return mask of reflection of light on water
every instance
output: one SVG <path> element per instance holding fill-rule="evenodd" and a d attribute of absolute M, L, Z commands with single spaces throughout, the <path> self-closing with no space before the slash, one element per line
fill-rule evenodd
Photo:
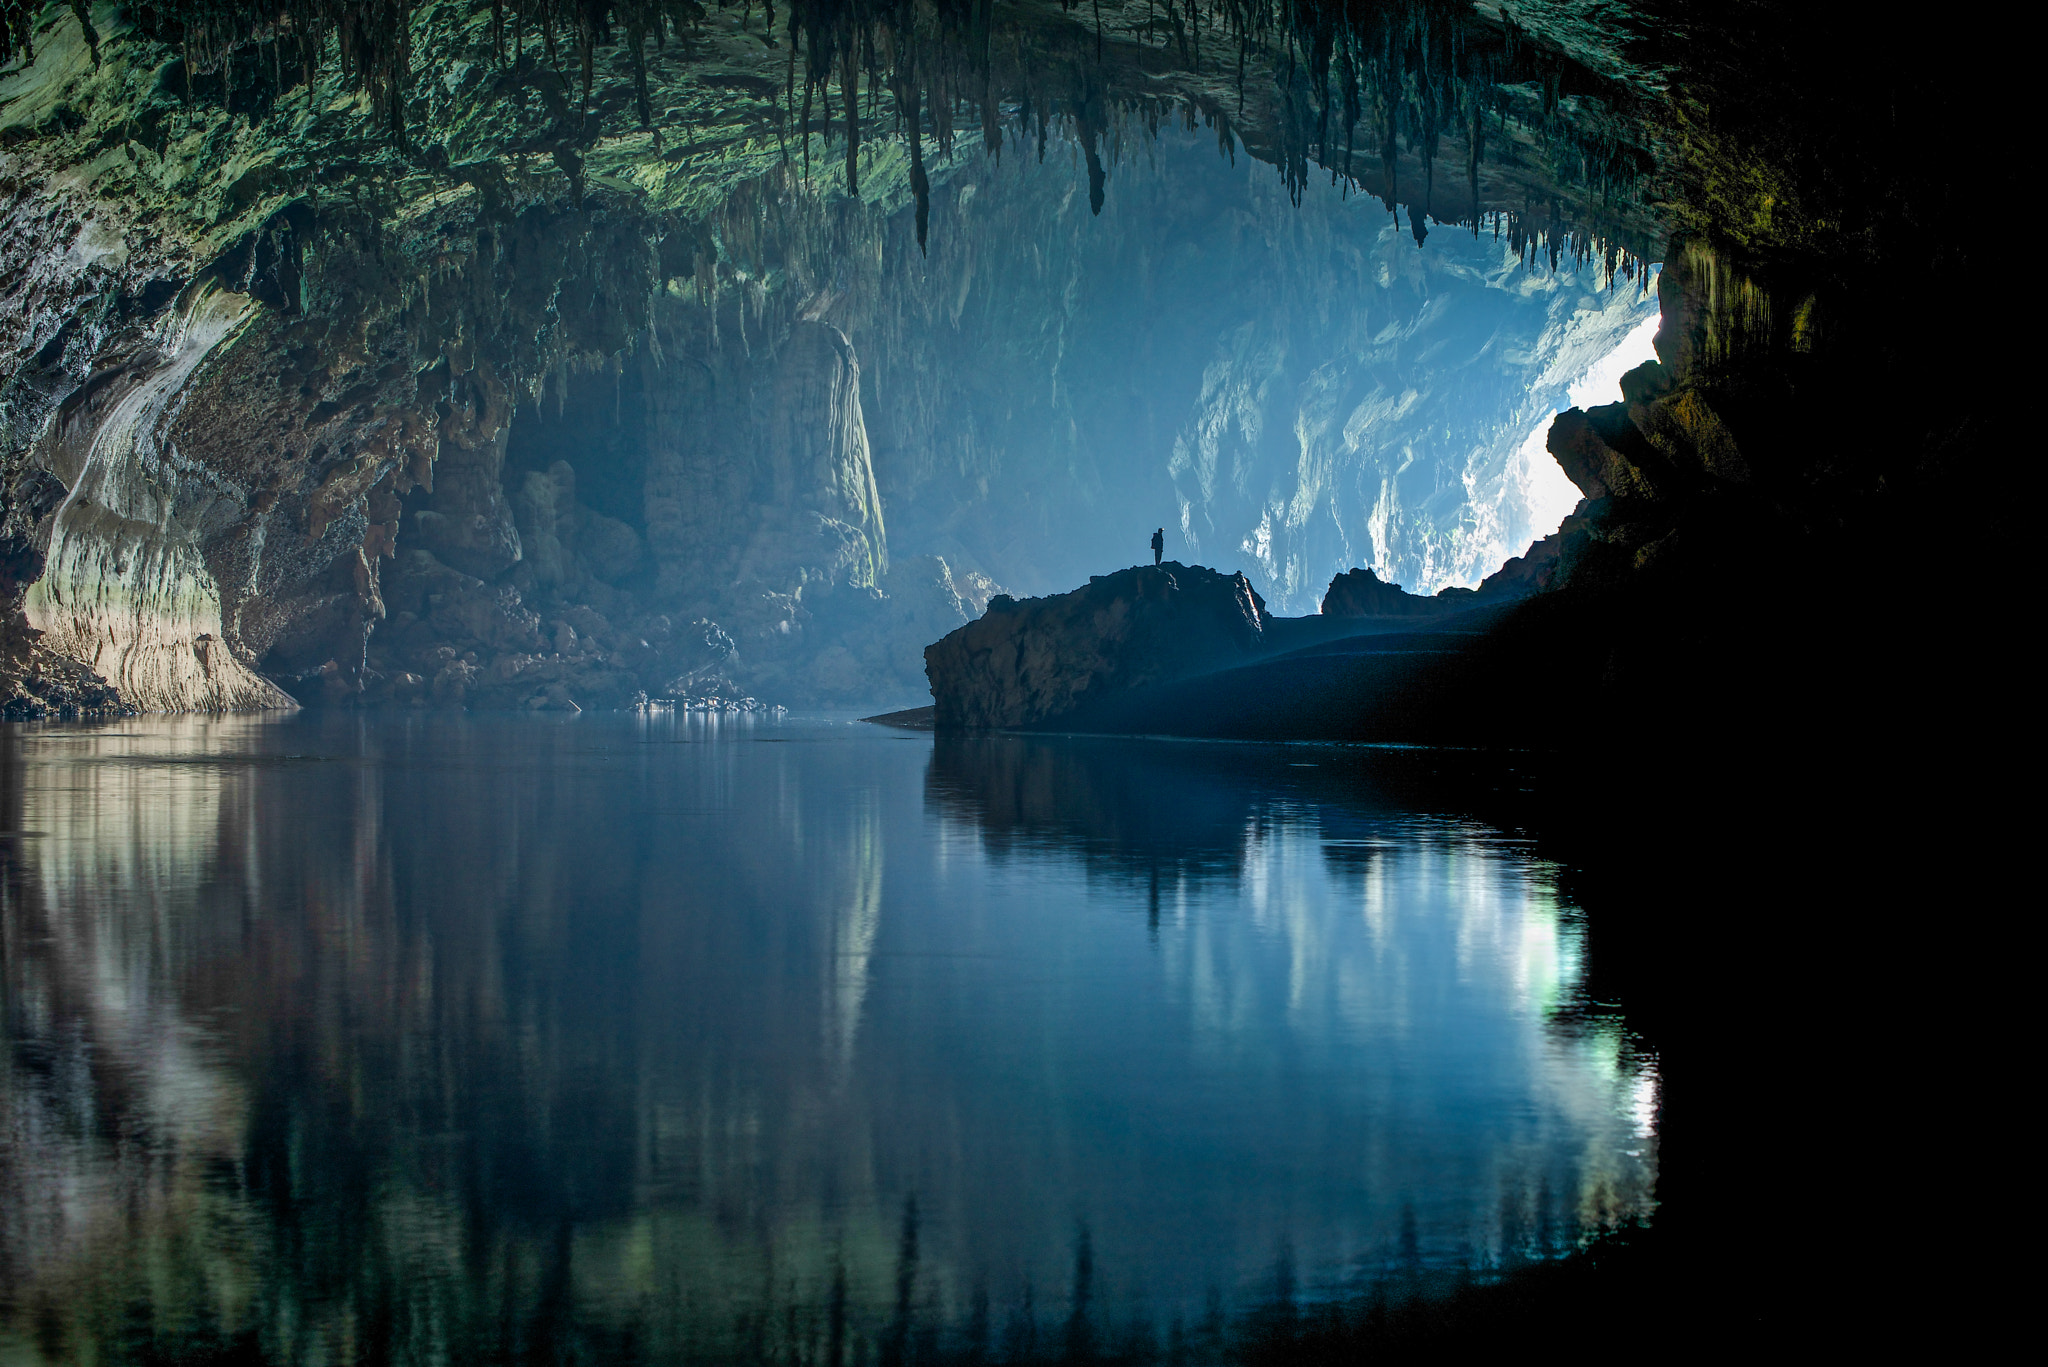
<path fill-rule="evenodd" d="M 1269 810 L 1243 824 L 1236 887 L 1210 887 L 1184 941 L 1162 946 L 1163 968 L 1185 990 L 1190 1022 L 1210 1059 L 1248 1061 L 1276 1048 L 1301 1065 L 1356 1079 L 1375 1100 L 1355 1136 L 1365 1203 L 1346 1216 L 1349 1243 L 1333 1260 L 1397 1258 L 1404 1212 L 1394 1193 L 1430 1192 L 1414 1217 L 1425 1262 L 1476 1256 L 1483 1262 L 1562 1252 L 1595 1233 L 1647 1215 L 1653 1206 L 1656 1074 L 1613 1019 L 1584 1017 L 1584 924 L 1556 895 L 1555 873 L 1484 830 L 1426 821 L 1395 824 L 1373 838 L 1321 840 L 1313 814 Z M 1491 1174 L 1484 1183 L 1461 1188 L 1448 1175 L 1475 1167 Z M 1420 1167 L 1422 1135 L 1444 1148 Z M 1472 1071 L 1463 1078 L 1439 1072 L 1447 1058 Z M 1273 1038 L 1277 1015 L 1287 1020 L 1285 1044 Z M 1305 1260 L 1314 1241 L 1298 1229 Z M 1440 1128 L 1461 1115 L 1455 1135 Z"/>
<path fill-rule="evenodd" d="M 825 1019 L 829 1054 L 841 1080 L 852 1064 L 863 1004 L 869 988 L 869 965 L 881 919 L 883 860 L 882 836 L 871 795 L 863 792 L 855 797 L 849 831 L 843 836 L 843 860 L 839 875 L 841 889 L 828 909 L 833 918 L 828 931 Z"/>
<path fill-rule="evenodd" d="M 1637 1138 L 1649 1138 L 1654 1134 L 1659 1103 L 1658 1077 L 1653 1069 L 1646 1067 L 1636 1080 L 1634 1084 L 1631 1110 Z"/>
<path fill-rule="evenodd" d="M 1012 833 L 922 802 L 912 766 L 877 781 L 873 753 L 731 742 L 636 748 L 581 760 L 607 733 L 586 719 L 582 739 L 545 754 L 551 730 L 438 730 L 434 766 L 237 764 L 219 735 L 150 765 L 81 753 L 37 772 L 21 825 L 51 832 L 28 848 L 37 917 L 5 969 L 11 1017 L 84 1024 L 57 1086 L 15 1068 L 0 1091 L 0 1253 L 58 1302 L 119 1301 L 134 1265 L 205 1269 L 216 1282 L 175 1293 L 221 1324 L 305 1323 L 304 1358 L 338 1345 L 376 1298 L 258 1273 L 297 1260 L 363 1258 L 423 1342 L 543 1301 L 560 1251 L 575 1313 L 677 1359 L 775 1306 L 791 1360 L 818 1360 L 835 1291 L 870 1330 L 895 1312 L 905 1190 L 926 1214 L 918 1313 L 958 1324 L 983 1278 L 1000 1304 L 1022 1285 L 1069 1285 L 1074 1220 L 1087 1219 L 1101 1260 L 1098 1304 L 1122 1314 L 1139 1287 L 1163 1319 L 1218 1286 L 1233 1307 L 1266 1292 L 1275 1247 L 1290 1248 L 1305 1295 L 1384 1269 L 1545 1257 L 1652 1208 L 1659 1082 L 1620 1024 L 1583 999 L 1585 927 L 1544 864 L 1477 823 L 1339 814 L 1243 796 L 1194 855 L 1186 827 L 1103 824 L 1097 840 Z M 1042 799 L 1067 822 L 1092 792 L 1117 820 L 1155 809 L 1021 766 L 1010 812 Z M 264 1179 L 220 1176 L 249 1162 L 264 1115 L 287 1119 Z M 515 1169 L 528 1213 L 500 1222 L 503 1192 L 463 1181 Z M 267 1181 L 286 1181 L 303 1222 L 271 1227 Z M 118 1141 L 98 1138 L 127 1071 L 136 1078 Z M 705 738 L 715 724 L 686 717 L 647 735 Z M 1134 828 L 1155 845 L 1102 853 Z"/>

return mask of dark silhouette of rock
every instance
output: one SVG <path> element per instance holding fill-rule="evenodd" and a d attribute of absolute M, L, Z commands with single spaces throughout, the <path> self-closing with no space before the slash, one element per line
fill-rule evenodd
<path fill-rule="evenodd" d="M 1546 439 L 1547 450 L 1555 457 L 1567 476 L 1588 498 L 1654 498 L 1656 489 L 1640 466 L 1612 446 L 1591 413 L 1574 408 L 1556 417 Z"/>
<path fill-rule="evenodd" d="M 1509 558 L 1498 571 L 1484 579 L 1478 589 L 1473 591 L 1445 589 L 1437 596 L 1441 599 L 1464 596 L 1476 602 L 1525 597 L 1552 587 L 1556 581 L 1564 545 L 1568 537 L 1581 528 L 1584 519 L 1575 516 L 1566 519 L 1559 531 L 1532 544 L 1522 555 Z"/>
<path fill-rule="evenodd" d="M 1446 587 L 1433 596 L 1411 595 L 1399 585 L 1380 581 L 1372 569 L 1359 567 L 1333 577 L 1322 603 L 1321 616 L 1333 618 L 1390 618 L 1435 617 L 1519 599 L 1547 588 L 1554 582 L 1562 546 L 1573 523 L 1568 518 L 1566 529 L 1533 544 L 1523 555 L 1509 559 L 1500 570 L 1487 577 L 1478 588 Z"/>
<path fill-rule="evenodd" d="M 1407 593 L 1400 585 L 1382 582 L 1371 568 L 1355 568 L 1333 577 L 1322 601 L 1321 614 L 1332 617 L 1430 616 L 1442 610 L 1442 605 L 1434 598 Z"/>
<path fill-rule="evenodd" d="M 1244 576 L 1168 562 L 1158 567 L 1138 567 L 1091 579 L 1089 585 L 1066 594 L 1020 601 L 1001 594 L 990 600 L 987 613 L 926 648 L 925 659 L 939 729 L 1011 729 L 1055 727 L 1132 690 L 1243 663 L 1264 649 L 1265 604 Z"/>

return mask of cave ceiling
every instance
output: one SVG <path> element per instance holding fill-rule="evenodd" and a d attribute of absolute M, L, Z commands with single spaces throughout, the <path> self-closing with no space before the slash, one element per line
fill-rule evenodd
<path fill-rule="evenodd" d="M 809 187 L 890 206 L 974 147 L 999 156 L 1006 141 L 1035 142 L 1054 124 L 1071 125 L 1103 179 L 1123 142 L 1165 120 L 1198 121 L 1299 184 L 1315 169 L 1454 223 L 1491 210 L 1530 217 L 1532 231 L 1581 229 L 1639 255 L 1659 247 L 1657 132 L 1643 116 L 1657 73 L 1626 60 L 1615 7 L 1548 7 L 1529 14 L 1428 3 L 1336 9 L 1118 3 L 1069 9 L 1054 3 L 872 6 L 818 3 L 775 12 L 750 6 L 438 3 L 406 7 L 193 4 L 8 7 L 17 18 L 13 73 L 0 88 L 17 173 L 61 165 L 99 200 L 125 200 L 177 237 L 197 270 L 288 205 L 339 197 L 403 224 L 466 192 L 512 204 L 562 197 L 621 197 L 655 219 L 703 220 L 740 183 L 793 167 Z M 848 83 L 857 93 L 849 140 Z"/>

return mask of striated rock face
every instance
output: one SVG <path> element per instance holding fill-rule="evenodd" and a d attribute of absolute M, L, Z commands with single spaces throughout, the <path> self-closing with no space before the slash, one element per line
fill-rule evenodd
<path fill-rule="evenodd" d="M 1264 603 L 1244 576 L 1170 562 L 1157 567 L 1137 567 L 1093 579 L 1088 586 L 1063 595 L 1019 601 L 1002 595 L 991 600 L 986 614 L 925 649 L 925 660 L 940 729 L 1018 729 L 1049 726 L 1120 693 L 1242 663 L 1262 650 L 1267 616 Z"/>
<path fill-rule="evenodd" d="M 103 677 L 81 663 L 46 646 L 22 610 L 25 597 L 46 566 L 44 551 L 66 492 L 62 484 L 46 471 L 30 470 L 13 479 L 0 503 L 0 720 L 15 721 L 57 717 L 112 715 L 125 710 L 118 695 Z"/>
<path fill-rule="evenodd" d="M 54 516 L 43 574 L 27 595 L 26 614 L 46 646 L 105 676 L 130 706 L 148 710 L 226 710 L 293 706 L 292 700 L 231 650 L 226 639 L 220 590 L 203 556 L 202 530 L 224 502 L 182 458 L 175 432 L 183 401 L 208 357 L 240 332 L 254 311 L 249 296 L 203 289 L 185 313 L 159 337 L 154 354 L 133 358 L 129 371 L 109 378 L 88 440 L 58 450 L 66 459 L 55 472 L 69 484 L 69 494 Z"/>

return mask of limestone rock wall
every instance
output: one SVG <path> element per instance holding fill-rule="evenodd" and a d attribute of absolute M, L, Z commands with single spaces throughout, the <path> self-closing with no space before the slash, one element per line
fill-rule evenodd
<path fill-rule="evenodd" d="M 93 423 L 78 469 L 58 468 L 70 491 L 55 516 L 43 574 L 27 594 L 27 616 L 48 646 L 105 676 L 130 706 L 148 710 L 233 710 L 294 705 L 288 696 L 238 658 L 225 635 L 220 590 L 208 568 L 198 537 L 216 501 L 176 443 L 175 424 L 198 371 L 218 348 L 230 343 L 250 319 L 255 303 L 245 295 L 203 287 L 183 312 L 168 321 L 153 367 L 138 360 L 127 383 Z"/>
<path fill-rule="evenodd" d="M 581 152 L 547 155 L 546 109 L 508 96 L 458 53 L 488 48 L 488 36 L 448 6 L 416 17 L 416 37 L 448 55 L 441 79 L 421 83 L 416 137 L 393 141 L 334 69 L 308 87 L 294 71 L 249 64 L 195 73 L 124 13 L 102 13 L 95 42 L 60 10 L 37 18 L 35 62 L 0 73 L 1 332 L 17 363 L 0 381 L 0 488 L 6 489 L 0 679 L 33 712 L 55 685 L 57 660 L 105 675 L 130 707 L 212 709 L 428 696 L 443 674 L 445 698 L 495 671 L 506 699 L 561 692 L 561 674 L 587 680 L 589 642 L 659 654 L 664 636 L 701 640 L 688 618 L 648 611 L 638 581 L 661 567 L 698 597 L 730 599 L 732 575 L 707 581 L 688 557 L 660 557 L 662 520 L 594 508 L 576 495 L 576 467 L 506 470 L 512 425 L 583 375 L 660 351 L 641 346 L 666 280 L 692 280 L 703 264 L 717 310 L 719 249 L 701 226 L 591 164 Z M 680 382 L 673 431 L 720 443 L 747 481 L 730 501 L 685 479 L 668 501 L 667 521 L 692 520 L 773 597 L 822 577 L 878 592 L 888 551 L 859 401 L 859 361 L 842 332 L 814 320 L 763 355 L 759 377 L 713 356 L 747 421 L 735 423 Z M 608 649 L 596 691 L 611 702 L 668 681 L 667 660 L 630 669 Z M 573 610 L 621 618 L 616 631 L 567 625 Z M 712 35 L 708 52 L 760 46 L 752 34 Z M 398 586 L 409 618 L 397 622 L 386 592 Z M 747 176 L 774 167 L 780 152 L 747 164 Z M 673 379 L 702 370 L 679 356 Z"/>
<path fill-rule="evenodd" d="M 721 303 L 659 302 L 651 341 L 594 370 L 562 375 L 486 444 L 436 461 L 436 485 L 411 497 L 384 600 L 389 616 L 367 643 L 371 698 L 510 707 L 621 706 L 637 696 L 810 703 L 913 699 L 922 691 L 922 647 L 969 617 L 948 564 L 930 556 L 892 565 L 860 399 L 860 358 L 840 327 L 796 312 L 755 314 L 742 294 Z"/>

